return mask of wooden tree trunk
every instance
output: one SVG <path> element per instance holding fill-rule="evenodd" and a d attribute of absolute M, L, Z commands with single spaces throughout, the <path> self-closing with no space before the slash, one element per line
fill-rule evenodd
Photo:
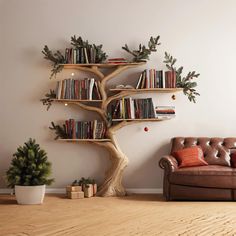
<path fill-rule="evenodd" d="M 98 143 L 99 145 L 103 145 L 110 153 L 111 166 L 110 167 L 106 174 L 105 180 L 101 186 L 99 188 L 98 195 L 101 196 L 122 196 L 126 195 L 126 192 L 122 184 L 122 182 L 123 172 L 126 167 L 127 166 L 129 161 L 125 154 L 122 152 L 118 145 L 113 133 L 108 130 L 107 135 L 111 140 L 111 142 L 103 143 Z"/>

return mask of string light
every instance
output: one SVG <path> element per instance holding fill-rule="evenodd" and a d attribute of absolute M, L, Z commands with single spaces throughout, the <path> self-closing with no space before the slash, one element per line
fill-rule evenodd
<path fill-rule="evenodd" d="M 68 106 L 68 103 L 63 104 L 66 106 Z"/>
<path fill-rule="evenodd" d="M 71 74 L 72 77 L 75 75 L 73 71 Z"/>

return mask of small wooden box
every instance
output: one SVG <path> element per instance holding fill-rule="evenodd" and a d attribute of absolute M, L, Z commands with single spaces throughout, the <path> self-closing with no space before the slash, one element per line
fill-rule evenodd
<path fill-rule="evenodd" d="M 93 190 L 93 185 L 92 184 L 88 184 L 87 187 L 85 185 L 84 192 L 84 196 L 88 198 L 93 196 L 94 195 Z"/>
<path fill-rule="evenodd" d="M 80 191 L 78 192 L 67 192 L 67 197 L 71 199 L 79 199 L 84 198 L 84 192 Z"/>
<path fill-rule="evenodd" d="M 67 186 L 66 189 L 67 192 L 81 192 L 82 191 L 82 187 L 80 186 Z"/>

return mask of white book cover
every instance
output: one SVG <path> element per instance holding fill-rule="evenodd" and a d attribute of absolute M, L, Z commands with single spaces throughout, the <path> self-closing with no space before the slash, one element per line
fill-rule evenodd
<path fill-rule="evenodd" d="M 166 82 L 165 84 L 166 80 L 166 74 L 167 73 L 163 72 L 163 88 L 166 88 Z"/>
<path fill-rule="evenodd" d="M 92 100 L 93 91 L 95 80 L 96 79 L 92 78 L 90 79 L 89 92 L 89 100 Z"/>
<path fill-rule="evenodd" d="M 137 89 L 139 89 L 140 84 L 142 80 L 143 75 L 143 71 L 140 75 L 136 88 Z"/>
<path fill-rule="evenodd" d="M 135 119 L 135 115 L 134 106 L 134 101 L 131 97 L 129 98 L 130 106 L 131 119 Z"/>

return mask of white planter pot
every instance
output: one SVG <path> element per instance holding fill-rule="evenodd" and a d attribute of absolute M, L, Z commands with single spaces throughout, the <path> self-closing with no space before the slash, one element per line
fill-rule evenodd
<path fill-rule="evenodd" d="M 45 193 L 45 185 L 33 186 L 22 186 L 16 185 L 15 188 L 15 193 L 18 204 L 42 204 L 43 202 L 44 197 Z"/>

